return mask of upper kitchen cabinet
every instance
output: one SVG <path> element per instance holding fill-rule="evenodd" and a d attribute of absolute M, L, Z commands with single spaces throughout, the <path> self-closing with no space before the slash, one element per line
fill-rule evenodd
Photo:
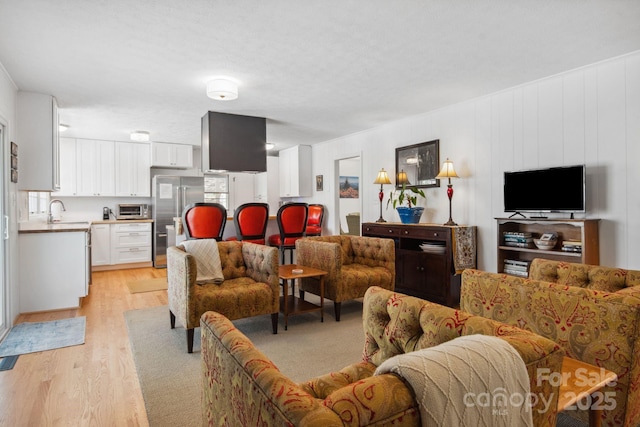
<path fill-rule="evenodd" d="M 193 147 L 190 145 L 166 143 L 152 142 L 152 162 L 151 166 L 155 167 L 176 168 L 193 168 Z"/>
<path fill-rule="evenodd" d="M 279 151 L 279 177 L 280 197 L 307 197 L 312 195 L 312 178 L 311 155 L 311 146 L 303 145 L 299 145 L 294 147 Z"/>
<path fill-rule="evenodd" d="M 150 197 L 150 148 L 149 144 L 128 143 L 122 142 L 115 142 L 115 195 L 125 197 L 129 196 L 146 197 Z"/>
<path fill-rule="evenodd" d="M 115 196 L 115 156 L 114 141 L 108 141 L 77 139 L 76 144 L 76 196 Z"/>
<path fill-rule="evenodd" d="M 58 108 L 54 96 L 30 92 L 19 91 L 17 98 L 17 122 L 16 143 L 18 147 L 18 186 L 19 190 L 38 191 L 57 191 L 60 186 L 59 159 L 58 122 Z"/>
<path fill-rule="evenodd" d="M 56 197 L 61 196 L 76 196 L 76 184 L 77 180 L 76 167 L 76 139 L 72 138 L 59 138 L 60 150 L 60 158 L 59 162 L 60 168 L 60 189 L 52 195 Z"/>
<path fill-rule="evenodd" d="M 280 196 L 279 195 L 279 158 L 274 156 L 267 156 L 267 172 L 259 173 L 254 175 L 254 200 L 255 202 L 269 203 L 271 215 L 276 213 L 279 207 Z"/>

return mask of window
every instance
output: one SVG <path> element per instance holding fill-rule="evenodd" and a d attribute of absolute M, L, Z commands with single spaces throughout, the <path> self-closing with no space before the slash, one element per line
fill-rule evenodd
<path fill-rule="evenodd" d="M 50 196 L 48 192 L 28 192 L 29 215 L 35 215 L 46 214 L 48 208 L 49 196 Z"/>

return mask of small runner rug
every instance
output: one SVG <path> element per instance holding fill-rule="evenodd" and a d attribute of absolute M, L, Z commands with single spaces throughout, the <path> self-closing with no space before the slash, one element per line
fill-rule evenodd
<path fill-rule="evenodd" d="M 167 278 L 162 276 L 161 278 L 147 279 L 130 282 L 126 283 L 131 293 L 137 293 L 164 290 L 168 289 Z"/>
<path fill-rule="evenodd" d="M 16 325 L 11 329 L 7 337 L 0 345 L 0 357 L 10 356 L 36 352 L 83 344 L 85 340 L 86 317 L 82 316 L 72 318 L 43 322 L 27 322 Z"/>

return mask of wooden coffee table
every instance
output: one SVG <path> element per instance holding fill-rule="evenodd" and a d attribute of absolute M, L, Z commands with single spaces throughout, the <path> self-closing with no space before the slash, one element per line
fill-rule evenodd
<path fill-rule="evenodd" d="M 568 357 L 564 357 L 562 367 L 563 380 L 559 387 L 558 408 L 558 412 L 568 409 L 579 402 L 584 398 L 589 396 L 589 427 L 600 427 L 603 407 L 611 404 L 606 397 L 596 396 L 595 393 L 602 389 L 606 384 L 617 379 L 617 374 L 611 371 L 574 359 Z M 580 404 L 576 406 L 580 409 Z"/>
<path fill-rule="evenodd" d="M 320 311 L 321 315 L 321 322 L 323 322 L 324 288 L 324 276 L 329 274 L 325 271 L 306 266 L 301 266 L 294 264 L 288 265 L 279 265 L 279 277 L 284 281 L 283 285 L 283 295 L 280 299 L 280 311 L 284 313 L 285 330 L 287 330 L 288 324 L 288 316 L 291 315 L 316 311 Z M 320 284 L 320 305 L 313 304 L 295 296 L 295 280 L 302 278 L 316 278 Z M 288 281 L 292 282 L 292 295 L 288 295 Z"/>

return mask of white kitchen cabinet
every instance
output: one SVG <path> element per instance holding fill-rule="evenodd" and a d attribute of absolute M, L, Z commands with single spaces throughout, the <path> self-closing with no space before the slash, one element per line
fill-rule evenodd
<path fill-rule="evenodd" d="M 245 203 L 254 202 L 254 174 L 246 173 L 229 173 L 229 199 L 228 216 L 232 216 L 237 207 Z"/>
<path fill-rule="evenodd" d="M 115 195 L 125 197 L 129 196 L 146 197 L 150 197 L 150 148 L 149 144 L 115 142 Z"/>
<path fill-rule="evenodd" d="M 155 167 L 178 168 L 193 168 L 193 148 L 191 145 L 179 144 L 152 142 L 152 162 L 151 166 Z"/>
<path fill-rule="evenodd" d="M 111 264 L 120 264 L 144 262 L 151 262 L 151 223 L 135 223 L 120 223 L 112 224 L 111 231 Z"/>
<path fill-rule="evenodd" d="M 87 233 L 82 230 L 72 232 L 51 232 L 23 233 L 19 234 L 19 304 L 21 313 L 64 309 L 80 307 L 80 298 L 88 295 L 88 284 Z"/>
<path fill-rule="evenodd" d="M 76 142 L 76 196 L 115 196 L 115 158 L 114 141 L 89 140 L 79 139 Z"/>
<path fill-rule="evenodd" d="M 56 99 L 52 96 L 38 93 L 19 91 L 17 97 L 17 108 L 16 112 L 17 120 L 16 140 L 18 147 L 18 186 L 19 190 L 36 191 L 57 191 L 60 187 L 59 152 L 58 127 L 58 109 Z"/>
<path fill-rule="evenodd" d="M 76 171 L 77 167 L 76 154 L 76 139 L 70 138 L 60 138 L 60 189 L 52 194 L 52 196 L 76 196 L 76 184 L 77 180 Z"/>
<path fill-rule="evenodd" d="M 299 145 L 294 147 L 279 151 L 279 178 L 280 197 L 308 197 L 312 195 L 312 178 L 311 155 L 311 146 L 303 145 Z"/>
<path fill-rule="evenodd" d="M 99 266 L 111 264 L 111 237 L 110 224 L 94 224 L 91 226 L 92 252 L 91 262 L 92 266 Z"/>
<path fill-rule="evenodd" d="M 267 172 L 259 173 L 254 175 L 254 201 L 269 204 L 270 214 L 275 215 L 279 207 L 279 158 L 274 156 L 267 156 Z"/>

